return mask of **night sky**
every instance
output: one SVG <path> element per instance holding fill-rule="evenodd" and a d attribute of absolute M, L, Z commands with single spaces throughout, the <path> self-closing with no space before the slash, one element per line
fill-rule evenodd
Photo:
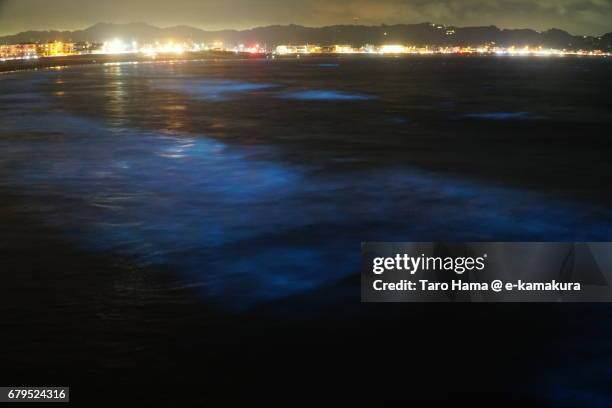
<path fill-rule="evenodd" d="M 496 25 L 506 28 L 531 28 L 542 30 L 554 27 L 567 30 L 574 34 L 598 35 L 612 31 L 612 0 L 393 0 L 103 0 L 0 0 L 0 35 L 32 29 L 80 29 L 99 22 L 146 22 L 163 27 L 184 24 L 206 29 L 236 28 L 241 29 L 260 25 L 293 23 L 314 26 L 337 24 L 365 24 L 434 22 L 449 25 Z"/>

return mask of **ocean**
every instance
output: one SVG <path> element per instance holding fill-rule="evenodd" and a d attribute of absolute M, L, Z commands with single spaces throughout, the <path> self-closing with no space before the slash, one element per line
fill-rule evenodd
<path fill-rule="evenodd" d="M 612 310 L 606 305 L 361 305 L 359 299 L 360 243 L 370 241 L 612 241 L 612 217 L 608 136 L 610 125 L 610 59 L 428 56 L 392 58 L 354 57 L 104 64 L 0 74 L 0 212 L 5 220 L 0 239 L 4 295 L 0 304 L 6 331 L 2 347 L 20 379 L 35 373 L 41 384 L 59 376 L 67 384 L 79 384 L 116 371 L 124 383 L 178 381 L 194 384 L 203 378 L 216 390 L 236 389 L 256 395 L 274 384 L 288 387 L 282 373 L 301 366 L 296 382 L 303 384 L 310 375 L 350 391 L 349 383 L 368 385 L 355 369 L 389 369 L 383 362 L 401 348 L 397 361 L 415 363 L 417 396 L 434 386 L 422 376 L 459 376 L 467 369 L 474 382 L 496 393 L 517 392 L 528 400 L 593 404 L 606 398 L 601 376 L 610 380 L 610 329 L 603 327 Z M 470 381 L 460 377 L 447 389 L 450 394 L 464 392 Z M 324 356 L 340 378 L 321 373 Z M 515 383 L 497 382 L 484 373 L 496 373 Z M 403 380 L 395 376 L 387 385 L 393 389 Z M 170 391 L 159 398 L 175 398 Z"/>

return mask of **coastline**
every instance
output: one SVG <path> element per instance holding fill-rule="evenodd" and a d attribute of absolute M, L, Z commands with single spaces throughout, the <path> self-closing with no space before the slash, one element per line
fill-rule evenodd
<path fill-rule="evenodd" d="M 97 54 L 75 55 L 56 57 L 44 57 L 26 60 L 12 60 L 0 61 L 0 74 L 30 70 L 45 69 L 73 66 L 100 65 L 114 63 L 154 63 L 158 62 L 216 60 L 264 60 L 270 58 L 270 53 L 253 54 L 249 53 L 239 53 L 228 51 L 201 51 L 199 52 L 187 52 L 180 54 L 159 54 L 155 56 L 149 56 L 139 53 L 111 54 Z M 608 59 L 608 55 L 595 56 L 591 55 L 571 55 L 546 57 L 531 55 L 514 56 L 489 54 L 445 54 L 441 53 L 423 54 L 348 54 L 336 53 L 320 54 L 298 54 L 274 55 L 273 58 L 280 60 L 293 60 L 301 58 L 316 60 L 354 58 L 380 58 L 384 59 L 407 58 L 455 58 L 459 59 L 468 58 L 522 58 L 526 59 L 539 58 L 547 59 L 552 58 L 597 58 Z"/>
<path fill-rule="evenodd" d="M 136 53 L 122 54 L 99 54 L 75 55 L 60 57 L 45 57 L 36 59 L 24 60 L 9 60 L 0 62 L 0 73 L 19 72 L 17 71 L 44 69 L 71 66 L 95 65 L 113 63 L 132 63 L 141 62 L 145 63 L 179 61 L 216 60 L 265 59 L 267 54 L 256 54 L 238 53 L 222 51 L 203 51 L 201 52 L 190 52 L 182 54 L 160 54 L 154 57 Z"/>

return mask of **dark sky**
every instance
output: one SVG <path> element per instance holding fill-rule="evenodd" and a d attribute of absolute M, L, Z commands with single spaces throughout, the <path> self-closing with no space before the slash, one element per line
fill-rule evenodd
<path fill-rule="evenodd" d="M 364 24 L 433 22 L 450 25 L 496 25 L 509 28 L 520 28 L 527 27 L 541 30 L 553 27 L 561 28 L 576 34 L 601 34 L 612 31 L 612 0 L 0 0 L 0 35 L 31 29 L 79 29 L 100 22 L 146 22 L 163 27 L 180 24 L 185 24 L 207 29 L 236 28 L 247 28 L 259 25 L 292 23 L 316 26 L 335 24 L 357 23 Z"/>

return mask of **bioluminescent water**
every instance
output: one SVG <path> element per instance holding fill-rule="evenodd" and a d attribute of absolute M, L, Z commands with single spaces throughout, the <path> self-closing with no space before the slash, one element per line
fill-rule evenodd
<path fill-rule="evenodd" d="M 212 389 L 266 396 L 270 386 L 294 389 L 299 396 L 311 378 L 348 397 L 357 387 L 378 398 L 379 388 L 393 397 L 463 393 L 471 387 L 522 395 L 546 405 L 606 406 L 611 373 L 609 307 L 604 304 L 361 304 L 358 296 L 362 241 L 612 241 L 612 170 L 608 153 L 610 59 L 570 58 L 339 57 L 333 58 L 135 63 L 119 63 L 0 74 L 0 243 L 4 361 L 14 373 L 40 374 L 38 384 L 61 382 L 83 394 L 83 385 L 94 384 L 99 395 L 107 389 L 102 376 L 114 384 L 148 383 L 140 391 L 162 401 L 150 386 L 169 379 L 195 385 L 205 400 Z M 365 376 L 352 373 L 386 372 L 390 361 L 415 367 L 415 376 Z M 440 391 L 440 366 L 449 380 Z M 277 374 L 299 373 L 279 383 Z M 465 377 L 465 367 L 476 367 Z"/>
<path fill-rule="evenodd" d="M 396 131 L 409 138 L 429 123 L 431 114 L 451 124 L 459 117 L 510 122 L 547 114 L 533 105 L 534 112 L 508 111 L 488 106 L 466 106 L 463 113 L 449 110 L 446 91 L 435 101 L 407 82 L 391 88 L 373 86 L 358 75 L 341 83 L 334 80 L 343 63 L 331 73 L 327 64 L 292 65 L 269 61 L 239 64 L 235 62 L 98 66 L 11 74 L 0 77 L 0 186 L 22 196 L 27 216 L 61 233 L 72 245 L 87 251 L 128 257 L 141 266 L 166 267 L 190 285 L 199 287 L 201 295 L 232 309 L 317 290 L 358 272 L 361 241 L 606 240 L 612 237 L 612 211 L 604 205 L 576 201 L 441 170 L 426 169 L 411 162 L 410 156 L 422 154 L 421 150 L 407 151 L 405 160 L 369 162 Z M 405 87 L 399 99 L 397 87 Z"/>
<path fill-rule="evenodd" d="M 288 93 L 283 96 L 290 99 L 294 99 L 308 101 L 355 101 L 376 99 L 375 97 L 361 94 L 354 94 L 329 90 L 308 90 Z"/>
<path fill-rule="evenodd" d="M 191 80 L 184 78 L 179 80 L 165 79 L 161 79 L 155 82 L 155 85 L 164 90 L 190 94 L 195 98 L 200 98 L 206 100 L 218 100 L 230 98 L 234 94 L 238 95 L 246 92 L 262 90 L 273 88 L 275 85 L 256 83 L 252 83 L 228 80 L 199 80 L 195 79 Z"/>

